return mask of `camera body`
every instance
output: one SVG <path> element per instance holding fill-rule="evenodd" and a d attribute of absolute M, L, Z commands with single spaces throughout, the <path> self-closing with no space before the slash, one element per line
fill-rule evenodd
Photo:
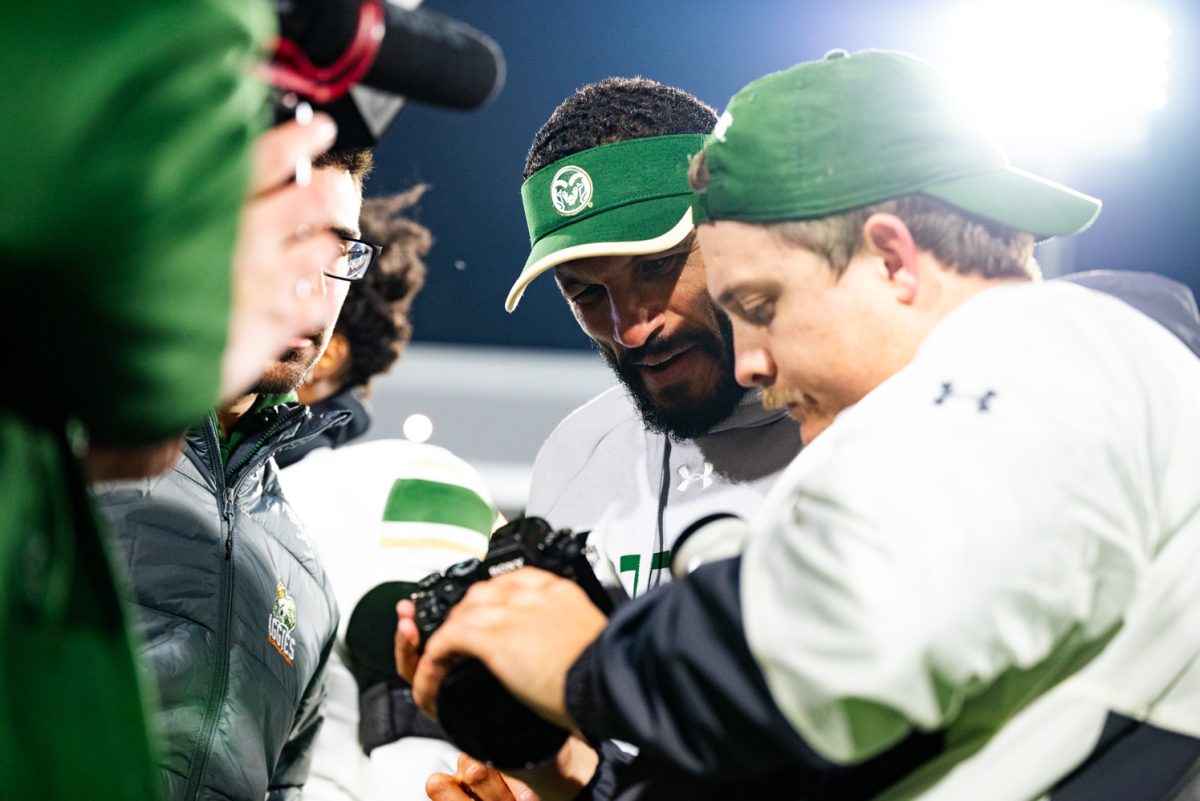
<path fill-rule="evenodd" d="M 591 560 L 598 557 L 586 545 L 586 532 L 575 533 L 568 529 L 555 530 L 540 518 L 518 518 L 493 533 L 486 558 L 463 561 L 421 580 L 411 598 L 416 607 L 416 621 L 422 643 L 426 643 L 473 584 L 527 566 L 540 568 L 577 582 L 603 613 L 610 614 L 623 593 L 618 581 L 615 587 L 606 587 L 597 577 Z M 478 660 L 469 659 L 453 667 L 441 684 L 438 697 L 439 721 L 455 745 L 474 756 L 502 769 L 526 767 L 554 756 L 568 737 L 568 732 L 541 719 L 512 696 Z"/>
<path fill-rule="evenodd" d="M 554 530 L 541 518 L 517 518 L 493 533 L 485 559 L 469 559 L 448 567 L 444 573 L 434 573 L 421 580 L 412 596 L 416 609 L 416 623 L 423 643 L 437 630 L 451 609 L 474 583 L 492 578 L 525 566 L 536 567 L 575 581 L 606 614 L 612 611 L 613 602 L 594 574 L 585 545 L 586 533 L 575 534 L 569 529 Z"/>

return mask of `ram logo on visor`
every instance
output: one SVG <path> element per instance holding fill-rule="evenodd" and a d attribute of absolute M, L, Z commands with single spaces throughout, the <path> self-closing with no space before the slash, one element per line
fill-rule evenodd
<path fill-rule="evenodd" d="M 592 181 L 588 173 L 579 167 L 568 165 L 557 171 L 551 183 L 551 201 L 556 211 L 562 216 L 572 216 L 582 211 L 590 205 L 593 191 Z"/>

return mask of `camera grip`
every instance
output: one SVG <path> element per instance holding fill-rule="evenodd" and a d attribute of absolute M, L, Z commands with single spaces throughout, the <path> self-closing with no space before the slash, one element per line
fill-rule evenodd
<path fill-rule="evenodd" d="M 438 691 L 438 708 L 439 722 L 455 745 L 472 756 L 502 770 L 525 768 L 554 757 L 566 741 L 569 732 L 544 720 L 518 701 L 480 661 L 470 658 L 449 671 Z"/>

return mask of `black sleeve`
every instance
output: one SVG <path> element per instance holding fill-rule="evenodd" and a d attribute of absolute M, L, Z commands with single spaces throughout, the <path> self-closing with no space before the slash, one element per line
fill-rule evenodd
<path fill-rule="evenodd" d="M 749 781 L 771 776 L 788 775 L 790 785 L 808 797 L 866 798 L 941 750 L 941 735 L 913 735 L 885 753 L 857 766 L 840 766 L 823 759 L 802 740 L 776 706 L 746 642 L 741 618 L 739 558 L 702 566 L 681 583 L 665 587 L 619 609 L 602 635 L 583 653 L 568 673 L 566 693 L 568 712 L 584 734 L 595 743 L 608 738 L 631 742 L 641 750 L 638 761 L 650 761 L 668 771 L 709 780 Z"/>
<path fill-rule="evenodd" d="M 596 749 L 599 755 L 599 763 L 591 779 L 573 801 L 615 801 L 623 788 L 633 785 L 637 780 L 628 776 L 636 757 L 623 751 L 613 741 L 605 741 L 597 744 Z"/>
<path fill-rule="evenodd" d="M 1200 357 L 1200 311 L 1193 293 L 1186 285 L 1157 274 L 1130 271 L 1094 270 L 1066 275 L 1056 279 L 1073 283 L 1116 297 L 1160 323 L 1185 343 L 1194 354 Z"/>

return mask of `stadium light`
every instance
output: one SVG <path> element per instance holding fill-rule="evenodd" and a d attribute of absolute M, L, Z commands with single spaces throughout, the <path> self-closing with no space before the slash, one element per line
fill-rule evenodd
<path fill-rule="evenodd" d="M 1146 138 L 1149 114 L 1167 104 L 1169 26 L 1159 14 L 1144 6 L 1100 0 L 1005 0 L 983 0 L 956 7 L 946 16 L 947 59 L 940 64 L 992 132 L 1012 152 L 1037 152 L 1042 160 L 1053 162 L 1072 161 L 1083 155 L 1135 153 Z"/>
<path fill-rule="evenodd" d="M 405 436 L 408 440 L 417 443 L 423 443 L 429 440 L 433 432 L 433 422 L 428 416 L 418 413 L 407 417 L 403 423 L 402 429 Z"/>

